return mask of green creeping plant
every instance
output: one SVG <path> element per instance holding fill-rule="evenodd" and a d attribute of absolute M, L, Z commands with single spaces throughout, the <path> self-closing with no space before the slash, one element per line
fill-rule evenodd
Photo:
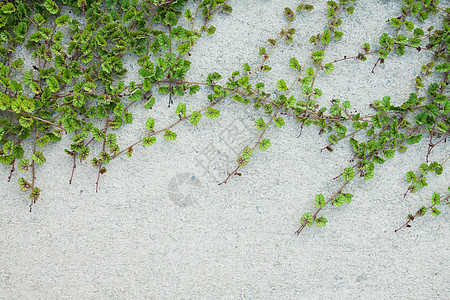
<path fill-rule="evenodd" d="M 345 207 L 358 197 L 350 193 L 351 183 L 357 179 L 369 181 L 376 176 L 378 168 L 426 139 L 428 146 L 425 161 L 419 164 L 418 169 L 406 172 L 407 185 L 404 197 L 428 186 L 429 173 L 442 174 L 448 157 L 439 162 L 429 162 L 433 153 L 442 153 L 450 134 L 450 103 L 448 99 L 450 10 L 436 0 L 402 1 L 398 15 L 388 21 L 391 30 L 379 34 L 376 44 L 363 43 L 359 53 L 337 53 L 341 59 L 329 60 L 336 44 L 346 37 L 341 24 L 351 19 L 355 11 L 354 0 L 327 1 L 324 13 L 328 18 L 322 29 L 310 36 L 305 36 L 305 30 L 295 28 L 298 18 L 311 18 L 314 6 L 303 1 L 296 7 L 284 9 L 285 26 L 258 48 L 259 61 L 254 65 L 247 63 L 227 77 L 213 71 L 201 80 L 187 81 L 186 76 L 191 68 L 191 51 L 200 39 L 221 31 L 213 25 L 217 15 L 232 13 L 232 8 L 226 0 L 203 0 L 188 4 L 188 0 L 104 0 L 64 1 L 41 0 L 29 3 L 21 1 L 0 3 L 0 150 L 0 162 L 10 169 L 8 180 L 18 171 L 22 173 L 18 179 L 19 188 L 30 193 L 30 208 L 39 199 L 41 190 L 37 185 L 40 166 L 46 163 L 48 146 L 65 138 L 71 140 L 65 151 L 73 165 L 69 183 L 73 181 L 77 163 L 89 162 L 97 173 L 96 190 L 109 164 L 124 153 L 131 158 L 137 145 L 151 148 L 157 141 L 172 142 L 178 138 L 177 127 L 181 122 L 198 127 L 221 117 L 221 105 L 239 105 L 251 112 L 252 131 L 258 134 L 254 141 L 240 150 L 232 170 L 219 185 L 227 183 L 237 176 L 245 175 L 245 168 L 258 168 L 251 159 L 258 155 L 270 155 L 270 147 L 277 141 L 269 136 L 274 128 L 284 129 L 296 126 L 299 138 L 305 129 L 314 125 L 329 140 L 322 150 L 337 151 L 339 143 L 348 143 L 353 152 L 348 164 L 333 180 L 342 182 L 337 190 L 318 193 L 314 199 L 315 212 L 306 212 L 300 215 L 298 234 L 306 227 L 325 227 L 328 221 L 321 213 L 331 206 Z M 418 67 L 409 96 L 404 99 L 392 99 L 387 95 L 381 99 L 373 99 L 369 113 L 364 114 L 353 110 L 351 100 L 325 99 L 325 87 L 318 86 L 317 76 L 333 76 L 333 72 L 350 59 L 363 62 L 372 56 L 375 60 L 372 70 L 409 52 L 427 55 L 428 62 Z M 270 78 L 262 82 L 272 70 L 271 62 L 280 47 L 295 47 L 294 39 L 303 39 L 310 51 L 306 58 L 290 57 L 284 78 Z M 130 145 L 122 145 L 123 127 L 137 121 L 133 114 L 138 109 L 146 110 L 150 114 L 142 124 L 143 136 Z M 434 191 L 431 205 L 420 208 L 401 228 L 408 227 L 413 220 L 429 211 L 435 216 L 440 216 L 439 204 L 448 203 L 448 191 Z M 169 102 L 168 113 L 176 115 L 176 121 L 165 125 L 152 111 L 161 98 Z M 137 59 L 138 77 L 125 84 L 124 77 L 128 72 L 123 60 L 127 55 Z M 203 106 L 196 107 L 187 100 L 202 90 L 208 91 Z M 31 52 L 31 64 L 16 55 L 20 46 Z M 424 20 L 437 20 L 430 28 L 423 28 Z M 75 15 L 63 14 L 68 7 Z M 268 90 L 265 86 L 276 86 L 276 91 Z"/>

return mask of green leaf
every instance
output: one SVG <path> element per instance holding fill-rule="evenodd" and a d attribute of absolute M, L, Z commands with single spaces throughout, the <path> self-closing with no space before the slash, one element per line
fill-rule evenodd
<path fill-rule="evenodd" d="M 427 211 L 427 207 L 423 206 L 417 211 L 417 214 L 422 217 L 423 216 L 425 215 Z"/>
<path fill-rule="evenodd" d="M 308 227 L 312 226 L 313 222 L 313 215 L 310 213 L 304 213 L 304 215 L 302 217 L 300 222 L 302 226 L 306 226 Z"/>
<path fill-rule="evenodd" d="M 98 141 L 102 141 L 105 137 L 105 133 L 98 128 L 97 127 L 93 127 L 91 131 L 92 134 L 94 138 Z"/>
<path fill-rule="evenodd" d="M 27 190 L 31 187 L 31 184 L 27 182 L 24 178 L 19 178 L 18 180 L 19 186 L 22 190 L 26 191 Z"/>
<path fill-rule="evenodd" d="M 285 91 L 287 90 L 287 86 L 286 82 L 282 79 L 280 80 L 278 80 L 277 85 L 277 89 L 280 91 Z"/>
<path fill-rule="evenodd" d="M 448 129 L 449 128 L 445 123 L 441 122 L 440 122 L 436 124 L 436 128 L 440 131 L 445 133 Z"/>
<path fill-rule="evenodd" d="M 322 207 L 325 207 L 326 203 L 325 202 L 324 196 L 321 194 L 317 194 L 315 197 L 315 205 L 317 209 L 318 207 L 318 209 Z"/>
<path fill-rule="evenodd" d="M 85 102 L 85 98 L 83 94 L 79 93 L 76 93 L 73 99 L 73 103 L 74 107 L 80 108 L 80 107 L 84 106 Z"/>
<path fill-rule="evenodd" d="M 296 58 L 294 57 L 292 57 L 289 62 L 290 69 L 291 68 L 297 70 L 299 70 L 300 69 L 300 65 Z"/>
<path fill-rule="evenodd" d="M 322 217 L 317 218 L 314 220 L 314 224 L 318 227 L 326 227 L 326 225 L 328 221 L 325 217 L 322 216 Z"/>
<path fill-rule="evenodd" d="M 319 50 L 317 51 L 312 54 L 312 58 L 315 60 L 320 60 L 324 58 L 324 52 L 323 50 Z M 306 75 L 313 76 L 314 74 L 314 72 L 312 72 L 312 75 L 308 74 Z"/>
<path fill-rule="evenodd" d="M 155 103 L 155 97 L 151 97 L 146 103 L 145 101 L 144 108 L 151 109 L 152 109 L 152 108 Z"/>
<path fill-rule="evenodd" d="M 145 126 L 148 130 L 152 132 L 155 125 L 155 119 L 151 117 L 147 119 Z"/>
<path fill-rule="evenodd" d="M 143 146 L 149 146 L 155 143 L 156 143 L 156 138 L 152 136 L 150 137 L 144 137 L 143 140 Z"/>
<path fill-rule="evenodd" d="M 208 27 L 207 32 L 208 35 L 211 35 L 215 33 L 216 29 L 217 28 L 213 26 L 209 26 L 211 27 Z"/>
<path fill-rule="evenodd" d="M 402 25 L 402 21 L 396 18 L 392 18 L 394 19 L 390 19 L 389 22 L 393 27 L 397 28 L 401 26 Z"/>
<path fill-rule="evenodd" d="M 414 16 L 418 14 L 418 13 L 422 8 L 422 3 L 420 2 L 416 2 L 412 5 L 411 10 L 411 14 Z"/>
<path fill-rule="evenodd" d="M 351 194 L 345 193 L 341 193 L 343 194 L 339 194 L 333 201 L 333 204 L 337 206 L 338 207 L 342 206 L 342 204 L 346 203 L 350 203 L 352 200 L 353 195 Z"/>
<path fill-rule="evenodd" d="M 155 69 L 155 81 L 159 81 L 163 79 L 164 77 L 164 71 L 160 66 L 156 66 Z"/>
<path fill-rule="evenodd" d="M 40 189 L 36 187 L 32 189 L 34 190 L 30 193 L 30 199 L 34 201 L 32 202 L 36 202 L 39 198 L 40 194 Z"/>
<path fill-rule="evenodd" d="M 432 198 L 432 204 L 435 205 L 439 205 L 440 203 L 440 194 L 439 194 L 435 192 L 434 191 Z"/>
<path fill-rule="evenodd" d="M 34 122 L 33 118 L 27 118 L 23 116 L 19 120 L 20 125 L 25 128 L 28 128 L 32 126 Z"/>
<path fill-rule="evenodd" d="M 219 73 L 215 72 L 213 73 L 208 74 L 206 81 L 209 84 L 213 84 L 213 83 L 222 79 L 222 77 Z"/>
<path fill-rule="evenodd" d="M 181 119 L 182 118 L 186 115 L 186 104 L 184 103 L 179 103 L 176 110 L 176 113 L 180 115 Z"/>
<path fill-rule="evenodd" d="M 15 159 L 21 159 L 23 156 L 25 152 L 21 145 L 15 145 L 13 148 L 12 152 L 14 156 Z"/>
<path fill-rule="evenodd" d="M 143 95 L 143 91 L 140 89 L 136 89 L 138 90 L 133 91 L 129 96 L 128 98 L 133 101 L 136 101 L 141 99 Z"/>
<path fill-rule="evenodd" d="M 344 34 L 343 32 L 338 31 L 334 31 L 334 37 L 336 41 L 337 41 L 341 40 Z"/>
<path fill-rule="evenodd" d="M 413 135 L 407 138 L 406 137 L 406 142 L 409 144 L 415 144 L 419 142 L 422 138 L 422 134 L 415 134 L 417 135 Z"/>
<path fill-rule="evenodd" d="M 321 38 L 322 45 L 323 44 L 328 44 L 330 41 L 331 36 L 331 32 L 330 29 L 326 29 L 323 34 Z"/>
<path fill-rule="evenodd" d="M 71 20 L 69 16 L 67 15 L 63 15 L 56 18 L 56 21 L 55 21 L 58 27 L 69 24 L 70 20 Z"/>
<path fill-rule="evenodd" d="M 29 160 L 27 159 L 22 159 L 19 161 L 18 168 L 20 172 L 24 172 L 28 171 L 30 166 L 29 164 Z"/>
<path fill-rule="evenodd" d="M 244 63 L 243 66 L 243 72 L 250 72 L 251 70 L 250 65 L 248 63 Z"/>
<path fill-rule="evenodd" d="M 57 4 L 52 0 L 45 0 L 44 4 L 42 5 L 52 14 L 57 14 L 59 12 L 59 8 Z"/>
<path fill-rule="evenodd" d="M 331 63 L 329 63 L 324 66 L 325 70 L 326 75 L 327 74 L 330 74 L 334 69 L 334 65 Z"/>
<path fill-rule="evenodd" d="M 384 150 L 384 153 L 385 157 L 389 159 L 394 157 L 395 153 L 395 150 Z"/>
<path fill-rule="evenodd" d="M 170 37 L 175 39 L 177 41 L 182 39 L 186 39 L 187 36 L 186 31 L 183 27 L 179 26 L 177 27 L 172 29 L 170 33 Z"/>
<path fill-rule="evenodd" d="M 167 94 L 171 91 L 170 90 L 168 86 L 161 86 L 158 88 L 158 92 L 162 94 Z"/>
<path fill-rule="evenodd" d="M 176 13 L 174 12 L 168 11 L 170 12 L 167 12 L 164 19 L 164 23 L 167 25 L 174 26 L 177 24 L 178 19 Z"/>
<path fill-rule="evenodd" d="M 15 6 L 11 3 L 8 3 L 6 4 L 1 7 L 1 11 L 6 14 L 10 14 L 16 11 L 16 10 Z"/>
<path fill-rule="evenodd" d="M 445 63 L 436 66 L 435 69 L 436 72 L 446 72 L 450 71 L 450 63 L 448 62 L 443 62 Z"/>
<path fill-rule="evenodd" d="M 286 7 L 284 10 L 284 14 L 287 19 L 292 22 L 294 20 L 295 16 L 294 12 L 290 8 Z"/>
<path fill-rule="evenodd" d="M 189 89 L 189 95 L 193 95 L 199 91 L 200 91 L 200 86 L 198 85 L 192 85 L 194 86 L 190 86 Z"/>
<path fill-rule="evenodd" d="M 190 123 L 194 125 L 195 126 L 197 126 L 198 123 L 202 117 L 201 113 L 200 113 L 196 111 L 195 110 L 192 114 L 190 119 Z"/>
<path fill-rule="evenodd" d="M 276 117 L 278 118 L 274 118 L 274 120 L 273 120 L 276 126 L 280 128 L 284 126 L 285 124 L 285 122 L 283 118 L 281 117 Z"/>
<path fill-rule="evenodd" d="M 433 207 L 432 209 L 431 207 L 431 211 L 433 216 L 438 217 L 441 213 L 437 208 Z"/>
<path fill-rule="evenodd" d="M 163 33 L 162 33 L 157 36 L 157 40 L 162 50 L 164 51 L 169 49 L 171 42 L 169 38 Z"/>
<path fill-rule="evenodd" d="M 246 158 L 250 158 L 253 153 L 253 148 L 251 148 L 247 146 L 247 147 L 244 148 L 242 157 Z"/>
<path fill-rule="evenodd" d="M 124 112 L 125 107 L 123 103 L 119 102 L 120 103 L 117 103 L 115 108 L 114 109 L 114 114 L 118 116 L 122 116 L 122 115 Z"/>
<path fill-rule="evenodd" d="M 261 83 L 258 83 L 255 85 L 256 89 L 264 89 L 265 88 L 265 84 L 260 82 Z"/>
<path fill-rule="evenodd" d="M 333 144 L 337 144 L 339 140 L 336 135 L 330 135 L 328 138 L 331 143 Z"/>
<path fill-rule="evenodd" d="M 153 75 L 153 72 L 152 71 L 148 69 L 143 68 L 138 71 L 139 75 L 145 78 L 149 77 Z"/>
<path fill-rule="evenodd" d="M 237 161 L 239 166 L 242 167 L 246 165 L 246 163 L 247 165 L 249 161 L 249 157 L 245 156 L 242 156 L 238 157 L 236 161 Z"/>
<path fill-rule="evenodd" d="M 380 49 L 381 50 L 378 50 L 377 54 L 379 55 L 377 56 L 383 59 L 386 59 L 389 53 L 389 51 L 385 49 Z"/>
<path fill-rule="evenodd" d="M 0 155 L 0 163 L 4 164 L 5 165 L 9 165 L 14 161 L 14 157 L 11 153 L 11 155 Z"/>
<path fill-rule="evenodd" d="M 145 78 L 143 82 L 143 90 L 146 91 L 150 91 L 152 87 L 151 79 L 149 78 Z"/>
<path fill-rule="evenodd" d="M 425 163 L 422 163 L 419 167 L 419 169 L 424 176 L 428 174 L 429 170 L 429 166 Z"/>
<path fill-rule="evenodd" d="M 417 177 L 416 176 L 414 172 L 410 171 L 409 170 L 406 174 L 406 179 L 408 183 L 412 181 L 413 182 L 415 181 Z"/>
<path fill-rule="evenodd" d="M 51 92 L 57 92 L 60 88 L 58 81 L 55 77 L 56 76 L 53 76 L 47 79 L 47 83 Z M 31 89 L 31 86 L 30 87 Z"/>
<path fill-rule="evenodd" d="M 271 142 L 270 139 L 262 139 L 259 143 L 259 148 L 261 151 L 265 151 L 271 146 Z"/>
<path fill-rule="evenodd" d="M 23 99 L 25 100 L 21 103 L 21 106 L 22 110 L 28 113 L 31 113 L 35 108 L 35 104 L 33 100 L 34 99 L 28 98 L 27 99 Z"/>
<path fill-rule="evenodd" d="M 17 58 L 19 59 L 14 60 L 12 64 L 12 67 L 15 69 L 20 69 L 22 68 L 24 64 L 24 60 L 21 58 Z"/>
<path fill-rule="evenodd" d="M 36 142 L 37 146 L 42 147 L 43 147 L 49 143 L 50 141 L 50 137 L 47 135 L 45 135 L 40 138 L 36 140 Z"/>
<path fill-rule="evenodd" d="M 41 165 L 46 162 L 46 158 L 44 156 L 42 152 L 36 151 L 38 152 L 35 152 L 32 156 L 32 158 L 36 163 Z"/>
<path fill-rule="evenodd" d="M 369 180 L 373 178 L 374 177 L 374 173 L 373 171 L 369 171 L 364 174 L 364 178 L 365 180 Z"/>
<path fill-rule="evenodd" d="M 421 40 L 417 38 L 409 38 L 408 41 L 409 41 L 409 45 L 412 47 L 419 47 L 421 44 Z"/>
<path fill-rule="evenodd" d="M 209 107 L 206 113 L 205 112 L 206 117 L 211 118 L 218 118 L 220 115 L 220 111 L 213 108 Z"/>
<path fill-rule="evenodd" d="M 410 21 L 405 21 L 405 23 L 404 23 L 406 28 L 410 31 L 414 29 L 414 24 Z"/>
<path fill-rule="evenodd" d="M 343 179 L 347 181 L 348 180 L 349 180 L 353 179 L 354 175 L 354 171 L 353 167 L 349 167 L 345 169 L 342 176 L 343 176 Z"/>
<path fill-rule="evenodd" d="M 29 70 L 24 72 L 24 80 L 25 84 L 29 85 L 30 84 L 33 82 L 33 73 L 32 69 Z"/>
<path fill-rule="evenodd" d="M 426 180 L 426 177 L 421 178 L 420 180 L 418 180 L 416 184 L 417 188 L 419 188 L 419 189 L 429 185 L 427 184 Z"/>
<path fill-rule="evenodd" d="M 190 49 L 190 44 L 187 42 L 184 43 L 177 46 L 177 51 L 178 51 L 180 55 L 184 55 L 188 53 Z"/>
<path fill-rule="evenodd" d="M 9 155 L 12 151 L 14 144 L 12 141 L 10 141 L 6 142 L 3 146 L 3 151 L 5 155 Z"/>
<path fill-rule="evenodd" d="M 171 131 L 167 129 L 166 129 L 164 134 L 163 136 L 167 141 L 171 141 L 176 140 L 177 136 L 177 134 L 176 133 Z"/>
<path fill-rule="evenodd" d="M 261 130 L 266 128 L 267 126 L 262 118 L 260 118 L 255 121 L 255 122 L 257 129 L 257 130 Z"/>

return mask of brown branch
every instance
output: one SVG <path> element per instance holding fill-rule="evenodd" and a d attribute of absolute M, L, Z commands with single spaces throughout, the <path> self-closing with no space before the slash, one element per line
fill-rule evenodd
<path fill-rule="evenodd" d="M 237 175 L 241 174 L 237 172 L 240 168 L 240 166 L 237 166 L 235 169 L 235 170 L 228 174 L 228 176 L 225 180 L 218 184 L 219 185 L 226 184 L 229 178 L 233 175 Z"/>

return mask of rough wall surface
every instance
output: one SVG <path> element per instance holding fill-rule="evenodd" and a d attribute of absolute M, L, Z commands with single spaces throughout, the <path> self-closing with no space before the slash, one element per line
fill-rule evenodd
<path fill-rule="evenodd" d="M 230 100 L 219 105 L 220 119 L 203 119 L 196 128 L 186 122 L 174 128 L 179 138 L 174 142 L 166 142 L 160 137 L 152 148 L 137 147 L 132 158 L 122 157 L 112 163 L 101 180 L 99 193 L 95 192 L 96 171 L 88 164 L 77 166 L 73 184 L 68 184 L 73 162 L 62 150 L 70 144 L 69 137 L 58 145 L 48 146 L 47 163 L 38 168 L 37 181 L 42 191 L 40 201 L 28 212 L 28 197 L 17 186 L 18 173 L 14 175 L 11 183 L 6 182 L 9 169 L 1 164 L 0 239 L 0 299 L 162 298 L 285 299 L 449 299 L 449 208 L 444 206 L 439 219 L 429 215 L 412 223 L 414 227 L 394 233 L 409 214 L 430 201 L 433 190 L 444 193 L 449 183 L 450 172 L 447 168 L 441 176 L 430 176 L 428 188 L 403 200 L 407 185 L 404 177 L 406 170 L 416 170 L 426 154 L 427 141 L 423 141 L 404 154 L 396 154 L 394 158 L 377 169 L 373 181 L 355 180 L 348 189 L 355 195 L 353 202 L 340 208 L 333 207 L 323 210 L 329 221 L 326 228 L 307 228 L 299 238 L 294 234 L 303 211 L 314 211 L 314 195 L 320 193 L 330 197 L 343 181 L 331 180 L 346 167 L 352 155 L 348 144 L 338 145 L 333 153 L 318 150 L 327 145 L 326 135 L 319 136 L 317 128 L 306 128 L 298 139 L 299 125 L 287 117 L 284 129 L 270 128 L 267 134 L 273 145 L 267 152 L 256 151 L 250 163 L 242 169 L 243 177 L 233 178 L 225 185 L 217 186 L 236 165 L 235 159 L 246 145 L 253 144 L 257 136 L 253 121 L 260 116 L 255 110 Z M 257 55 L 259 46 L 268 47 L 267 39 L 276 37 L 285 23 L 283 7 L 297 7 L 298 1 L 255 0 L 247 1 L 229 0 L 234 9 L 231 15 L 220 14 L 212 20 L 217 33 L 201 38 L 191 53 L 192 67 L 187 80 L 204 80 L 209 73 L 216 71 L 227 77 L 246 62 L 253 66 L 260 62 Z M 408 50 L 405 56 L 392 58 L 370 73 L 376 58 L 370 56 L 366 62 L 348 61 L 336 65 L 333 74 L 319 76 L 315 85 L 324 91 L 320 103 L 326 104 L 333 98 L 349 100 L 361 114 L 373 112 L 368 105 L 388 94 L 394 103 L 402 103 L 414 87 L 414 79 L 420 71 L 420 61 L 428 58 Z M 356 2 L 354 16 L 343 16 L 343 41 L 331 43 L 326 54 L 326 61 L 357 54 L 365 41 L 376 45 L 380 34 L 392 30 L 386 20 L 399 15 L 401 1 L 361 1 Z M 271 73 L 258 75 L 256 79 L 275 92 L 277 79 L 283 78 L 290 83 L 296 75 L 288 66 L 291 56 L 303 62 L 312 49 L 306 42 L 312 34 L 320 33 L 326 23 L 325 1 L 318 1 L 315 11 L 299 15 L 293 25 L 297 30 L 293 44 L 280 46 L 270 58 Z M 161 125 L 176 121 L 175 106 L 168 108 L 166 98 L 160 95 L 152 112 L 136 107 L 134 123 L 121 131 L 125 146 L 144 135 L 144 119 L 153 115 Z M 188 110 L 205 106 L 208 89 L 204 88 L 199 96 L 175 101 L 187 102 Z M 443 143 L 431 154 L 430 161 L 442 161 L 450 152 L 448 144 Z M 136 58 L 130 56 L 124 64 L 129 65 L 128 81 L 137 78 Z"/>

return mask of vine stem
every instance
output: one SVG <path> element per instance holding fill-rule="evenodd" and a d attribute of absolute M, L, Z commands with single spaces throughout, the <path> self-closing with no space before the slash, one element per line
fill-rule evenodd
<path fill-rule="evenodd" d="M 235 170 L 228 174 L 228 176 L 225 180 L 218 184 L 219 185 L 226 184 L 229 178 L 233 175 L 235 175 L 240 174 L 236 172 L 240 169 L 241 166 L 237 166 L 235 169 Z"/>
<path fill-rule="evenodd" d="M 270 120 L 262 131 L 258 140 L 252 148 L 253 151 L 258 145 L 262 139 L 262 136 L 263 138 L 265 132 L 276 116 L 281 107 L 282 106 L 278 106 L 276 111 L 273 115 Z M 229 178 L 233 175 L 238 174 L 237 171 L 238 170 L 239 170 L 241 166 L 237 166 L 235 170 L 230 173 L 226 179 L 218 184 L 219 185 L 225 184 L 227 183 Z"/>
<path fill-rule="evenodd" d="M 420 176 L 415 179 L 407 189 L 403 196 L 403 198 L 406 198 L 407 194 L 412 190 L 413 186 L 417 181 L 422 179 L 424 176 L 422 173 Z M 439 164 L 441 165 L 441 166 L 447 162 L 450 158 L 450 156 L 449 156 Z"/>
<path fill-rule="evenodd" d="M 192 116 L 192 114 L 188 114 L 190 115 L 186 115 L 170 125 L 163 128 L 157 131 L 154 131 L 149 135 L 146 137 L 150 137 L 169 129 L 173 127 L 182 121 Z M 121 154 L 139 144 L 144 140 L 142 139 L 125 148 L 121 151 L 111 157 L 112 160 Z M 227 97 L 233 94 L 233 93 L 231 93 L 226 96 L 223 97 L 217 101 L 208 106 L 201 109 L 197 111 L 199 113 L 210 108 L 211 108 L 217 104 L 226 97 Z M 235 93 L 237 91 L 232 91 Z"/>
<path fill-rule="evenodd" d="M 280 109 L 284 106 L 279 104 L 276 111 L 271 118 L 262 131 L 260 135 L 258 140 L 252 148 L 253 151 L 258 145 L 262 139 L 268 127 L 272 123 Z M 294 85 L 299 79 L 303 70 L 308 62 L 312 59 L 312 53 L 300 69 L 298 75 L 289 88 L 287 89 L 286 94 L 287 95 L 289 94 Z M 268 59 L 270 54 L 278 43 L 282 39 L 284 35 L 281 35 L 273 46 L 269 53 L 265 57 L 263 61 L 255 71 L 250 74 L 249 78 L 255 74 L 257 70 L 261 69 L 264 64 Z M 338 17 L 344 6 L 342 5 L 334 18 L 328 23 L 327 28 L 330 28 L 331 24 Z M 226 183 L 231 176 L 231 175 L 235 174 L 239 167 L 229 174 L 229 176 L 222 182 L 218 184 L 220 185 Z M 288 24 L 284 32 L 287 32 L 293 20 L 288 22 Z M 314 46 L 313 52 L 314 52 L 320 42 L 316 42 Z M 318 71 L 315 74 L 311 87 L 313 87 L 315 79 L 318 73 Z M 295 20 L 295 16 L 298 12 L 297 10 L 294 15 Z M 321 65 L 319 63 L 318 69 L 319 70 Z M 301 5 L 302 7 L 304 2 L 303 0 Z M 324 48 L 326 50 L 326 44 Z M 302 127 L 303 129 L 303 124 Z"/>
<path fill-rule="evenodd" d="M 345 182 L 338 191 L 325 202 L 325 206 L 326 205 L 330 202 L 335 199 L 337 195 L 339 195 L 348 183 L 356 177 L 361 171 L 360 169 L 357 173 L 355 173 L 353 178 Z M 298 236 L 301 232 L 306 226 L 307 225 L 301 225 L 299 229 L 295 232 L 297 235 Z M 313 220 L 315 220 L 317 216 L 317 214 L 321 211 L 323 207 L 319 207 L 313 216 Z"/>
<path fill-rule="evenodd" d="M 421 210 L 418 210 L 415 215 L 410 217 L 407 222 L 397 229 L 393 231 L 396 233 L 400 230 L 404 228 L 405 227 L 410 227 L 409 223 L 415 219 L 419 214 Z M 449 202 L 450 196 L 449 194 L 447 197 L 441 200 L 442 201 L 440 202 L 445 201 Z M 432 206 L 427 207 L 427 210 L 432 208 L 437 205 L 436 204 L 430 205 Z"/>
<path fill-rule="evenodd" d="M 59 125 L 57 124 L 43 119 L 29 114 L 25 112 L 19 112 L 19 114 L 23 114 L 39 121 L 53 125 L 63 130 L 67 135 L 67 130 L 61 125 Z M 15 111 L 9 109 L 5 109 L 4 111 L 15 112 Z"/>
<path fill-rule="evenodd" d="M 31 166 L 32 168 L 32 182 L 31 189 L 33 193 L 35 182 L 35 163 L 34 158 Z M 38 138 L 38 129 L 36 126 L 36 132 L 34 142 L 33 151 L 33 155 L 35 155 L 36 151 L 36 141 Z M 34 199 L 31 199 L 30 208 L 30 213 L 32 210 L 32 206 L 35 201 Z"/>
<path fill-rule="evenodd" d="M 261 64 L 252 72 L 250 74 L 249 78 L 250 78 L 259 70 L 264 66 L 265 62 L 269 59 L 270 55 L 283 37 L 285 35 L 281 35 L 275 43 L 275 44 L 272 45 L 272 47 L 264 58 Z M 289 22 L 285 29 L 284 28 L 284 32 L 287 32 L 291 25 L 291 23 L 294 21 L 289 21 Z M 294 20 L 295 18 L 295 17 L 299 11 L 296 10 L 293 16 Z M 300 6 L 303 6 L 305 1 L 306 0 L 303 0 Z"/>
<path fill-rule="evenodd" d="M 74 151 L 72 151 L 73 157 L 73 166 L 70 181 L 69 179 L 69 184 L 73 183 L 72 182 L 72 180 L 74 176 L 74 172 L 76 168 L 76 152 Z"/>

